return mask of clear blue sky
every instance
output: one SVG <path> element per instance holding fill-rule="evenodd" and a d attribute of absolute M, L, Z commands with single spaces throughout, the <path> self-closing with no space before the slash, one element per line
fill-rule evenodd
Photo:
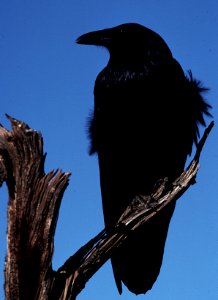
<path fill-rule="evenodd" d="M 0 5 L 0 97 L 1 101 L 0 120 L 5 126 L 10 126 L 3 113 L 7 113 L 26 122 L 33 128 L 42 132 L 47 154 L 46 171 L 57 168 L 72 172 L 70 184 L 63 198 L 55 239 L 54 269 L 58 267 L 81 246 L 102 229 L 103 223 L 101 208 L 101 198 L 99 186 L 97 158 L 87 156 L 88 142 L 86 134 L 86 120 L 93 106 L 93 87 L 96 76 L 107 62 L 108 54 L 104 49 L 77 45 L 73 42 L 78 36 L 89 31 L 113 26 L 127 22 L 137 22 L 155 30 L 166 40 L 176 58 L 181 64 L 184 70 L 192 69 L 194 75 L 203 81 L 211 90 L 207 97 L 214 108 L 213 113 L 216 122 L 218 115 L 217 103 L 218 99 L 218 2 L 214 0 L 168 0 L 162 1 L 126 0 L 94 1 L 76 0 L 40 0 L 36 1 L 12 0 L 1 0 Z M 201 156 L 201 165 L 196 184 L 180 199 L 170 227 L 161 274 L 153 288 L 148 294 L 136 297 L 137 299 L 160 300 L 193 300 L 218 299 L 218 224 L 217 220 L 218 210 L 218 130 L 215 126 Z M 82 300 L 99 299 L 110 300 L 122 299 L 131 300 L 136 298 L 125 289 L 122 297 L 118 295 L 113 279 L 111 267 L 108 262 L 88 283 L 85 289 L 78 298 Z M 4 259 L 6 252 L 6 216 L 7 194 L 5 187 L 0 191 L 0 298 L 3 299 L 3 277 Z"/>

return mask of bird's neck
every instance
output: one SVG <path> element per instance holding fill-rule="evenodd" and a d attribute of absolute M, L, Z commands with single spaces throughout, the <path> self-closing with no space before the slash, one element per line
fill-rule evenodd
<path fill-rule="evenodd" d="M 145 63 L 145 55 L 141 53 L 135 53 L 132 51 L 117 51 L 114 53 L 110 53 L 110 58 L 108 64 L 111 68 L 125 68 L 129 69 L 129 68 L 133 69 L 135 68 L 136 69 L 143 64 L 144 61 Z"/>

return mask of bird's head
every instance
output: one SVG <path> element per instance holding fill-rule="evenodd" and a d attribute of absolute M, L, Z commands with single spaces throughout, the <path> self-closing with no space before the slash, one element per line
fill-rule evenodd
<path fill-rule="evenodd" d="M 102 46 L 108 49 L 111 58 L 118 60 L 124 60 L 125 58 L 129 60 L 134 57 L 135 59 L 144 57 L 151 58 L 171 57 L 171 53 L 167 45 L 163 39 L 159 35 L 153 31 L 141 25 L 134 23 L 127 23 L 112 28 L 91 32 L 85 34 L 80 36 L 76 41 L 79 44 L 91 45 Z"/>

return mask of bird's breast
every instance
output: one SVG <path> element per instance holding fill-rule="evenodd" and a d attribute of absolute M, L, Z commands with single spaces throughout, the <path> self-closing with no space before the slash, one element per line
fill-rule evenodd
<path fill-rule="evenodd" d="M 123 170 L 131 170 L 131 175 L 139 173 L 141 178 L 143 179 L 142 173 L 147 174 L 154 172 L 156 177 L 164 176 L 171 172 L 170 165 L 175 171 L 174 163 L 180 159 L 182 167 L 178 165 L 178 171 L 182 169 L 187 153 L 187 149 L 181 151 L 184 141 L 183 127 L 184 111 L 181 104 L 183 99 L 181 88 L 168 71 L 163 72 L 150 68 L 149 73 L 142 70 L 131 71 L 115 70 L 106 67 L 99 75 L 96 80 L 95 89 L 95 105 L 91 131 L 92 131 L 92 144 L 98 153 L 107 156 L 111 169 L 116 164 L 122 166 Z M 177 153 L 182 156 L 178 158 Z"/>

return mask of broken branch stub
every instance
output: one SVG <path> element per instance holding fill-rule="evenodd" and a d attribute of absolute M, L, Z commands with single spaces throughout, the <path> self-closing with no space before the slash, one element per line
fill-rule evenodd
<path fill-rule="evenodd" d="M 26 124 L 11 117 L 7 116 L 11 123 L 12 127 L 11 131 L 6 130 L 2 125 L 0 128 L 0 182 L 6 181 L 9 193 L 8 214 L 7 245 L 8 246 L 7 253 L 5 271 L 5 293 L 6 299 L 14 300 L 21 299 L 47 299 L 47 294 L 49 293 L 52 276 L 51 262 L 53 253 L 54 234 L 60 205 L 63 194 L 68 184 L 69 177 L 70 173 L 63 173 L 59 170 L 50 172 L 47 174 L 44 173 L 44 167 L 45 155 L 43 151 L 43 140 L 41 134 L 29 128 Z"/>

